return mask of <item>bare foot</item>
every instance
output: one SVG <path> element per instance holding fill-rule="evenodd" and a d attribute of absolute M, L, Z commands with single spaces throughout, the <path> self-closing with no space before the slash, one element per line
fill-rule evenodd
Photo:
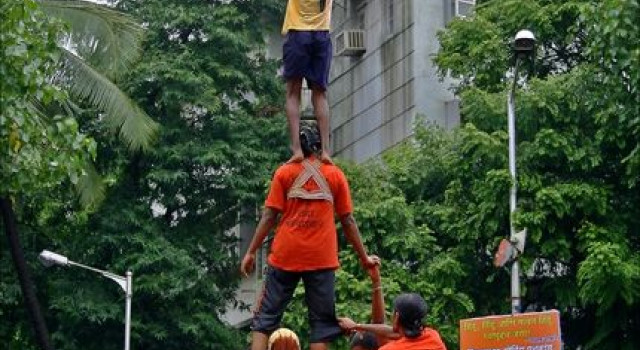
<path fill-rule="evenodd" d="M 330 152 L 324 151 L 321 153 L 320 160 L 324 163 L 329 164 L 333 164 L 333 162 L 329 153 Z"/>
<path fill-rule="evenodd" d="M 303 161 L 304 160 L 304 156 L 302 151 L 301 150 L 299 151 L 295 151 L 291 158 L 286 162 L 288 163 L 299 163 Z"/>

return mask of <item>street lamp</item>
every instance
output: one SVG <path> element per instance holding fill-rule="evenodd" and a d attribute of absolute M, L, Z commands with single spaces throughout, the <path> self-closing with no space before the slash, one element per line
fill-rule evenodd
<path fill-rule="evenodd" d="M 132 286 L 132 272 L 127 270 L 125 278 L 107 271 L 101 270 L 69 260 L 67 257 L 44 249 L 39 255 L 39 259 L 42 263 L 44 265 L 48 267 L 55 265 L 66 266 L 75 266 L 101 274 L 101 275 L 114 281 L 122 288 L 125 293 L 126 298 L 125 311 L 125 329 L 124 350 L 130 350 L 130 334 L 131 312 Z"/>
<path fill-rule="evenodd" d="M 513 44 L 513 49 L 515 57 L 513 80 L 512 86 L 508 93 L 508 124 L 509 146 L 509 169 L 512 180 L 512 185 L 510 191 L 510 241 L 515 248 L 514 254 L 516 258 L 513 262 L 511 270 L 511 297 L 512 315 L 521 312 L 520 283 L 520 270 L 517 255 L 522 253 L 526 237 L 526 230 L 516 232 L 513 221 L 513 218 L 517 203 L 516 198 L 517 191 L 516 174 L 516 143 L 515 120 L 515 93 L 518 77 L 519 61 L 524 60 L 535 54 L 535 37 L 531 31 L 527 30 L 520 30 L 516 35 Z"/>

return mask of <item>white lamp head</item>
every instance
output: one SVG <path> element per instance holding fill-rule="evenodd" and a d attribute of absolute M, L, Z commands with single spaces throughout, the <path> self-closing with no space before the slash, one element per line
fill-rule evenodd
<path fill-rule="evenodd" d="M 48 267 L 55 265 L 68 266 L 69 262 L 68 258 L 64 256 L 47 250 L 43 250 L 39 255 L 39 259 L 42 263 L 44 265 Z"/>
<path fill-rule="evenodd" d="M 517 54 L 528 55 L 532 54 L 534 52 L 536 40 L 534 35 L 531 31 L 527 30 L 521 30 L 516 34 L 513 46 L 514 49 Z"/>

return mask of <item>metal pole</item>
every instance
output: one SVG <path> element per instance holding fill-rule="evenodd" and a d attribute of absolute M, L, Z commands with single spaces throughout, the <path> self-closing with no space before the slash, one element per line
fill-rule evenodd
<path fill-rule="evenodd" d="M 98 269 L 93 267 L 69 260 L 64 256 L 45 250 L 40 255 L 40 260 L 47 266 L 54 264 L 65 266 L 73 266 L 78 267 L 98 273 L 105 277 L 115 281 L 122 289 L 125 293 L 126 304 L 125 307 L 125 331 L 124 350 L 130 350 L 131 307 L 132 295 L 132 271 L 127 271 L 125 277 L 117 275 L 108 271 Z"/>
<path fill-rule="evenodd" d="M 516 143 L 515 120 L 515 92 L 518 76 L 518 59 L 516 58 L 514 71 L 513 84 L 508 95 L 508 124 L 509 146 L 509 169 L 512 181 L 512 185 L 510 191 L 510 239 L 513 243 L 516 234 L 513 221 L 513 216 L 516 209 L 517 195 L 516 172 Z M 521 308 L 520 291 L 520 280 L 519 263 L 516 257 L 512 265 L 511 272 L 511 298 L 512 314 L 516 314 L 520 312 Z"/>
<path fill-rule="evenodd" d="M 126 295 L 125 318 L 125 331 L 124 350 L 130 350 L 130 339 L 131 317 L 131 311 L 132 289 L 132 272 L 127 270 L 126 275 L 126 292 L 125 290 Z"/>

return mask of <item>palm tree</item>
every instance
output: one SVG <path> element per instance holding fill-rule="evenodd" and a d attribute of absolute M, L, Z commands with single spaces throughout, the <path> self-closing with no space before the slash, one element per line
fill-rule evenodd
<path fill-rule="evenodd" d="M 157 127 L 156 123 L 123 92 L 113 82 L 123 75 L 139 55 L 141 50 L 141 42 L 144 29 L 131 17 L 106 6 L 100 5 L 85 1 L 63 1 L 39 0 L 40 7 L 49 16 L 60 19 L 68 24 L 68 32 L 61 38 L 62 65 L 54 81 L 70 92 L 72 98 L 88 104 L 104 112 L 102 116 L 106 125 L 119 135 L 131 150 L 146 150 L 150 145 Z"/>
<path fill-rule="evenodd" d="M 69 31 L 62 38 L 60 45 L 62 56 L 61 66 L 56 75 L 52 78 L 55 83 L 69 91 L 72 98 L 96 108 L 102 112 L 101 117 L 108 127 L 118 134 L 131 151 L 148 149 L 158 125 L 113 83 L 130 65 L 139 55 L 143 29 L 130 17 L 107 7 L 83 1 L 56 1 L 40 0 L 39 3 L 42 10 L 50 16 L 68 22 Z M 0 196 L 0 211 L 12 256 L 29 316 L 33 325 L 37 343 L 42 350 L 53 349 L 35 291 L 35 285 L 31 277 L 19 238 L 16 218 L 11 198 Z M 87 175 L 82 177 L 78 187 L 82 203 L 94 203 L 101 198 L 103 192 L 101 182 L 93 166 L 88 165 Z"/>
<path fill-rule="evenodd" d="M 131 151 L 145 150 L 149 148 L 159 126 L 144 111 L 112 82 L 123 76 L 140 54 L 144 29 L 130 16 L 106 6 L 80 0 L 37 0 L 41 8 L 48 16 L 62 20 L 68 25 L 68 30 L 62 37 L 59 44 L 62 55 L 61 66 L 53 81 L 68 91 L 74 100 L 87 104 L 103 112 L 100 116 L 105 125 L 121 138 Z M 104 186 L 92 165 L 88 165 L 84 176 L 80 178 L 77 187 L 81 202 L 87 206 L 97 204 L 104 198 Z M 67 111 L 78 110 L 72 102 Z"/>

